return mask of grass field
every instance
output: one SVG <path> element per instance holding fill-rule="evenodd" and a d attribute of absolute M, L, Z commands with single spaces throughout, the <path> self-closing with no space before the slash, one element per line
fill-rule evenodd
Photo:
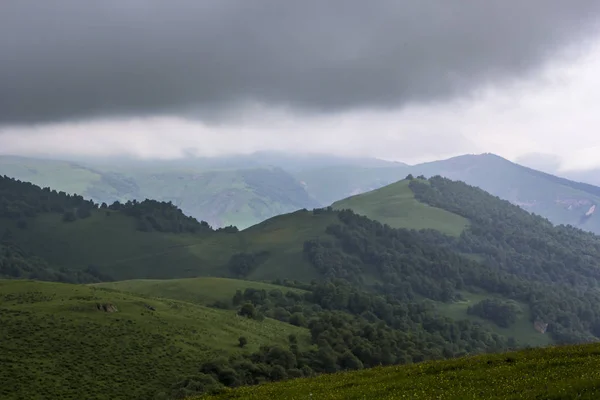
<path fill-rule="evenodd" d="M 237 290 L 243 290 L 250 288 L 269 291 L 276 289 L 280 290 L 285 293 L 286 291 L 304 292 L 300 290 L 260 282 L 221 278 L 215 278 L 207 277 L 205 278 L 171 279 L 167 280 L 134 280 L 94 284 L 92 286 L 112 289 L 131 293 L 160 298 L 166 298 L 184 301 L 196 304 L 205 305 L 213 304 L 218 301 L 229 302 Z"/>
<path fill-rule="evenodd" d="M 441 209 L 424 204 L 416 200 L 407 180 L 403 180 L 376 190 L 347 198 L 333 203 L 332 208 L 337 209 L 351 209 L 356 213 L 388 225 L 394 228 L 421 229 L 435 229 L 447 234 L 457 236 L 469 225 L 468 220 L 460 216 Z"/>
<path fill-rule="evenodd" d="M 526 350 L 514 353 L 487 355 L 443 361 L 429 362 L 405 366 L 377 368 L 355 372 L 335 374 L 230 390 L 216 396 L 200 397 L 204 400 L 246 399 L 251 400 L 302 400 L 306 399 L 321 400 L 354 400 L 441 399 L 445 400 L 488 399 L 496 400 L 537 399 L 554 400 L 585 399 L 591 400 L 600 398 L 600 344 L 556 347 Z"/>
<path fill-rule="evenodd" d="M 490 294 L 478 294 L 462 292 L 465 301 L 450 303 L 441 303 L 436 302 L 436 307 L 441 314 L 455 320 L 459 320 L 466 319 L 479 322 L 486 327 L 495 332 L 506 337 L 513 336 L 522 346 L 547 346 L 554 343 L 550 335 L 537 332 L 534 328 L 530 320 L 531 315 L 528 304 L 519 303 L 523 311 L 519 316 L 515 324 L 508 328 L 503 328 L 498 326 L 492 322 L 473 315 L 469 315 L 467 312 L 468 307 L 473 305 L 478 302 L 487 298 L 501 298 Z"/>
<path fill-rule="evenodd" d="M 239 351 L 256 351 L 260 345 L 271 344 L 288 345 L 288 334 L 295 333 L 306 346 L 309 340 L 307 330 L 269 319 L 260 322 L 239 317 L 232 311 L 217 310 L 179 301 L 146 298 L 115 291 L 86 286 L 28 281 L 0 280 L 0 394 L 1 399 L 148 399 L 160 391 L 167 391 L 174 382 L 197 372 L 198 365 L 205 360 Z M 97 310 L 97 304 L 115 306 L 118 311 L 108 312 Z M 248 339 L 248 347 L 243 350 L 236 346 L 241 335 Z"/>

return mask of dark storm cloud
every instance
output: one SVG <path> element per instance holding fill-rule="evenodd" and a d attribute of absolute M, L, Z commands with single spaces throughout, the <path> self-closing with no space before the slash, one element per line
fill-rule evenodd
<path fill-rule="evenodd" d="M 0 124 L 15 124 L 122 115 L 143 115 L 201 109 L 222 110 L 243 101 L 256 101 L 310 112 L 346 110 L 356 108 L 399 106 L 407 103 L 442 99 L 459 94 L 487 81 L 521 76 L 546 61 L 562 46 L 572 43 L 590 32 L 600 12 L 600 0 L 415 0 L 411 1 L 317 0 L 288 1 L 280 0 L 104 0 L 100 1 L 62 0 L 3 0 L 0 6 Z"/>

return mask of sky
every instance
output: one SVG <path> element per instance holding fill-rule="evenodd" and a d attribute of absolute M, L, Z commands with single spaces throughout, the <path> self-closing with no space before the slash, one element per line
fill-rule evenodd
<path fill-rule="evenodd" d="M 415 163 L 470 153 L 490 152 L 549 172 L 600 168 L 600 73 L 600 2 L 593 0 L 515 0 L 466 2 L 462 0 L 345 0 L 286 2 L 275 0 L 106 0 L 102 2 L 3 0 L 0 15 L 0 153 L 36 156 L 127 156 L 149 158 L 178 158 L 186 155 L 213 156 L 266 150 L 371 157 Z"/>

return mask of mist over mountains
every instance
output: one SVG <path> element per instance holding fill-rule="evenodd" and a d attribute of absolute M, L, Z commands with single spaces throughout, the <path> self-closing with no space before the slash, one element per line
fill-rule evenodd
<path fill-rule="evenodd" d="M 172 202 L 188 214 L 217 227 L 233 225 L 243 229 L 276 215 L 300 209 L 327 206 L 340 199 L 379 188 L 400 180 L 410 174 L 429 177 L 438 175 L 479 187 L 526 210 L 543 216 L 556 224 L 568 224 L 600 234 L 600 222 L 595 216 L 594 206 L 600 201 L 600 188 L 593 185 L 594 171 L 574 176 L 585 178 L 593 184 L 577 182 L 516 164 L 493 154 L 468 155 L 414 165 L 369 158 L 354 158 L 315 154 L 296 155 L 274 152 L 260 152 L 246 155 L 206 158 L 191 157 L 172 160 L 138 160 L 125 158 L 66 161 L 9 156 L 0 156 L 0 174 L 73 193 L 80 193 L 96 201 L 110 203 L 115 201 L 140 200 L 148 198 Z"/>

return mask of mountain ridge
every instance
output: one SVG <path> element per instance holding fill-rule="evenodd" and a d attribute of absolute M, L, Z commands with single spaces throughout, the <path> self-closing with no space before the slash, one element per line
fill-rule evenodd
<path fill-rule="evenodd" d="M 173 202 L 186 212 L 217 227 L 235 225 L 243 229 L 276 215 L 304 208 L 313 208 L 331 204 L 347 197 L 377 189 L 400 180 L 409 174 L 431 176 L 440 175 L 480 187 L 529 211 L 545 216 L 557 224 L 569 224 L 600 233 L 600 219 L 586 215 L 600 200 L 600 188 L 581 182 L 577 182 L 522 166 L 490 153 L 475 155 L 471 154 L 414 165 L 373 159 L 349 158 L 320 155 L 292 155 L 274 152 L 263 152 L 255 154 L 207 159 L 189 157 L 181 160 L 141 161 L 127 160 L 110 164 L 94 161 L 80 163 L 0 156 L 0 173 L 89 197 L 99 202 L 123 201 L 148 198 Z"/>

